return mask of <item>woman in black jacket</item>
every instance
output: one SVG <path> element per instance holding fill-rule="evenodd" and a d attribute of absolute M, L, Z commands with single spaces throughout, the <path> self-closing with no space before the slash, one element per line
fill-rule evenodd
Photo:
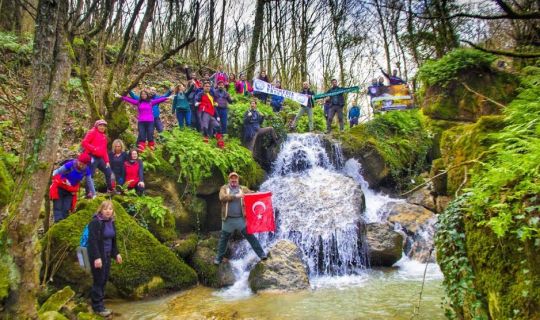
<path fill-rule="evenodd" d="M 114 221 L 114 213 L 112 201 L 107 200 L 102 202 L 92 220 L 88 226 L 89 231 L 88 242 L 88 253 L 91 264 L 91 268 L 93 279 L 93 284 L 91 292 L 92 307 L 95 313 L 106 318 L 112 312 L 104 307 L 104 296 L 105 286 L 109 276 L 112 257 L 120 264 L 122 263 L 122 258 L 118 251 L 116 242 L 116 229 Z"/>

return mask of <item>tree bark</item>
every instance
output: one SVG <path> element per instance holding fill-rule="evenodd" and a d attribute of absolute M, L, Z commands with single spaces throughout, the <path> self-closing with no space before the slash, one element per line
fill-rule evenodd
<path fill-rule="evenodd" d="M 223 59 L 223 51 L 224 31 L 225 20 L 226 4 L 226 0 L 222 0 L 222 9 L 220 25 L 218 43 L 218 56 L 219 56 L 222 61 Z M 220 62 L 223 63 L 223 61 Z"/>
<path fill-rule="evenodd" d="M 65 26 L 68 15 L 68 2 L 64 0 L 39 0 L 32 65 L 33 76 L 29 92 L 30 103 L 28 108 L 26 132 L 22 164 L 23 170 L 14 193 L 15 197 L 9 206 L 9 217 L 6 221 L 9 240 L 8 251 L 13 258 L 19 273 L 18 287 L 10 293 L 7 304 L 9 316 L 18 319 L 37 319 L 36 297 L 39 287 L 40 254 L 37 244 L 37 231 L 41 205 L 48 187 L 48 182 L 62 133 L 62 125 L 65 114 L 67 95 L 66 83 L 69 78 L 71 64 L 67 51 L 67 39 Z"/>
<path fill-rule="evenodd" d="M 247 79 L 249 80 L 253 79 L 257 56 L 257 50 L 259 45 L 259 41 L 262 31 L 264 19 L 264 6 L 265 0 L 257 0 L 255 17 L 254 20 L 254 24 L 249 55 L 247 69 Z"/>

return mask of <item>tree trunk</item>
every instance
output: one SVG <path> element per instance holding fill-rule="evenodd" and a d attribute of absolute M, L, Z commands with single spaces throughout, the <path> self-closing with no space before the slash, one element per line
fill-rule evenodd
<path fill-rule="evenodd" d="M 383 44 L 385 53 L 386 61 L 386 71 L 388 74 L 392 74 L 391 65 L 391 61 L 388 34 L 385 23 L 385 16 L 382 11 L 380 0 L 375 0 L 375 4 L 376 8 L 379 18 L 383 39 Z"/>
<path fill-rule="evenodd" d="M 209 3 L 209 26 L 208 30 L 209 40 L 209 51 L 208 58 L 209 56 L 209 61 L 213 62 L 213 61 L 215 57 L 214 29 L 215 19 L 215 0 L 210 0 Z"/>
<path fill-rule="evenodd" d="M 23 162 L 24 170 L 14 193 L 15 197 L 9 206 L 9 217 L 6 221 L 9 240 L 8 251 L 13 258 L 19 273 L 19 283 L 17 289 L 11 292 L 7 302 L 9 316 L 19 319 L 37 319 L 36 297 L 39 287 L 40 254 L 37 244 L 37 231 L 41 205 L 48 187 L 48 182 L 62 133 L 62 125 L 67 105 L 67 91 L 66 86 L 70 73 L 71 63 L 67 53 L 67 39 L 65 26 L 68 15 L 68 2 L 63 0 L 39 0 L 32 65 L 33 74 L 29 94 L 29 102 Z"/>
<path fill-rule="evenodd" d="M 249 54 L 247 69 L 247 79 L 249 80 L 253 79 L 257 55 L 257 50 L 259 45 L 259 41 L 262 31 L 264 19 L 264 6 L 265 0 L 257 0 L 255 17 L 250 49 Z"/>
<path fill-rule="evenodd" d="M 224 31 L 225 20 L 226 4 L 226 0 L 222 0 L 222 9 L 220 25 L 218 43 L 218 55 L 221 60 L 222 60 L 221 63 L 223 63 L 223 51 Z"/>

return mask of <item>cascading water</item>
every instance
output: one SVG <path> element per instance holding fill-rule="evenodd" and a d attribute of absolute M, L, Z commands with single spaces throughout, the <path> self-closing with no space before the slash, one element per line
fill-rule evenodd
<path fill-rule="evenodd" d="M 378 212 L 386 203 L 400 201 L 370 190 L 368 184 L 361 175 L 361 165 L 354 159 L 344 161 L 340 146 L 334 143 L 330 156 L 320 136 L 313 134 L 291 134 L 283 145 L 280 153 L 275 161 L 272 174 L 260 187 L 260 191 L 271 191 L 273 195 L 273 203 L 277 221 L 277 229 L 274 235 L 257 235 L 261 243 L 267 250 L 276 239 L 287 239 L 293 241 L 302 251 L 304 261 L 308 268 L 310 279 L 316 280 L 334 279 L 338 276 L 355 275 L 362 274 L 366 267 L 366 256 L 358 230 L 361 223 L 378 222 L 385 218 Z M 246 241 L 242 241 L 236 245 L 231 262 L 237 281 L 233 286 L 218 293 L 221 297 L 232 298 L 244 297 L 251 294 L 247 281 L 251 269 L 257 260 L 256 256 L 248 246 Z"/>

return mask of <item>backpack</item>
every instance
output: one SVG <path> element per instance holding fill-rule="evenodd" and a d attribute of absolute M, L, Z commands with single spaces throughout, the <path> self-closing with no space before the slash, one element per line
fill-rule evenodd
<path fill-rule="evenodd" d="M 87 224 L 83 230 L 83 231 L 80 238 L 80 244 L 79 242 L 80 247 L 82 247 L 87 248 L 88 246 L 89 229 L 89 225 Z"/>

